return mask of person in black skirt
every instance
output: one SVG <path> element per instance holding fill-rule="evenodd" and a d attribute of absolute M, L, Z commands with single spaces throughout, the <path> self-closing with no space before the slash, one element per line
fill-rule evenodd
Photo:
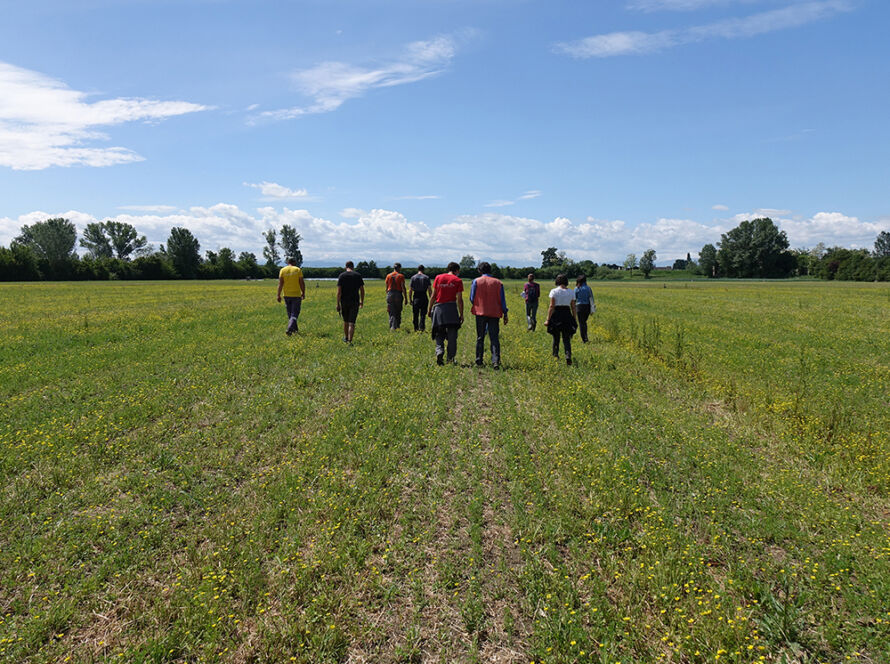
<path fill-rule="evenodd" d="M 568 288 L 568 279 L 565 274 L 561 274 L 556 277 L 555 282 L 556 287 L 549 292 L 550 302 L 545 323 L 548 333 L 553 335 L 553 357 L 559 357 L 559 341 L 561 336 L 562 338 L 567 365 L 572 365 L 571 350 L 571 338 L 577 329 L 578 325 L 574 291 Z"/>

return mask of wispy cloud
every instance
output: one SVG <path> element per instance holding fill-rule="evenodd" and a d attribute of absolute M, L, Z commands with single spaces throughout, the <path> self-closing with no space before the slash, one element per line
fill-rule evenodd
<path fill-rule="evenodd" d="M 115 98 L 89 102 L 87 93 L 70 89 L 61 82 L 39 73 L 0 62 L 0 165 L 17 170 L 39 170 L 54 166 L 104 166 L 141 161 L 144 157 L 122 146 L 98 147 L 92 144 L 109 139 L 96 128 L 138 121 L 159 121 L 170 117 L 206 110 L 207 106 L 181 101 L 158 101 L 135 98 Z"/>
<path fill-rule="evenodd" d="M 277 183 L 263 181 L 260 183 L 251 183 L 243 182 L 244 186 L 259 189 L 264 197 L 269 200 L 306 198 L 309 192 L 305 189 L 298 189 L 296 190 L 288 188 Z"/>
<path fill-rule="evenodd" d="M 741 2 L 750 3 L 758 1 L 756 0 L 630 0 L 626 6 L 630 9 L 639 10 L 648 12 L 659 11 L 691 11 L 713 6 L 722 6 Z"/>
<path fill-rule="evenodd" d="M 715 205 L 711 208 L 716 211 L 727 211 L 730 209 L 726 205 L 718 204 Z"/>
<path fill-rule="evenodd" d="M 456 54 L 459 38 L 448 35 L 440 35 L 430 40 L 413 42 L 407 45 L 399 59 L 374 66 L 359 66 L 337 61 L 324 62 L 314 67 L 292 73 L 291 77 L 298 90 L 311 99 L 310 103 L 289 108 L 263 112 L 260 117 L 278 120 L 290 119 L 310 114 L 332 112 L 348 100 L 362 96 L 370 90 L 414 83 L 438 75 L 446 69 Z"/>
<path fill-rule="evenodd" d="M 616 32 L 592 36 L 577 41 L 560 43 L 555 46 L 555 51 L 582 59 L 596 57 L 648 54 L 687 44 L 719 39 L 739 39 L 802 26 L 853 9 L 851 0 L 820 0 L 818 1 L 797 3 L 781 8 L 744 17 L 728 19 L 708 24 L 681 29 L 674 29 L 655 32 L 642 32 L 638 31 Z"/>
<path fill-rule="evenodd" d="M 483 206 L 491 209 L 494 208 L 505 207 L 515 205 L 518 201 L 535 199 L 543 195 L 540 190 L 528 190 L 519 196 L 514 200 L 500 199 L 491 201 Z"/>
<path fill-rule="evenodd" d="M 442 198 L 438 195 L 406 195 L 402 196 L 393 197 L 392 201 L 393 200 L 437 200 Z"/>

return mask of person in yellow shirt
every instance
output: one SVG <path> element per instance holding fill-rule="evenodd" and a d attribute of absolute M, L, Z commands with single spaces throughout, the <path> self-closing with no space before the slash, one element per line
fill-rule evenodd
<path fill-rule="evenodd" d="M 281 303 L 283 294 L 288 318 L 288 326 L 286 332 L 288 336 L 298 332 L 298 319 L 301 309 L 301 305 L 306 296 L 305 283 L 301 269 L 297 267 L 295 259 L 287 258 L 288 265 L 280 269 L 278 285 L 277 301 Z"/>

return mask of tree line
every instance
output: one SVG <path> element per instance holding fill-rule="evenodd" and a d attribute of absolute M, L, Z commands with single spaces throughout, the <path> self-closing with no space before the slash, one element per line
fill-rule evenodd
<path fill-rule="evenodd" d="M 276 278 L 282 259 L 292 258 L 302 266 L 301 235 L 290 225 L 264 232 L 263 264 L 252 251 L 236 253 L 228 247 L 200 254 L 200 242 L 187 228 L 173 227 L 166 242 L 156 249 L 130 224 L 113 220 L 88 224 L 78 242 L 77 229 L 69 219 L 55 218 L 24 226 L 8 248 L 0 246 L 0 281 L 52 280 Z M 809 276 L 830 280 L 890 281 L 890 232 L 880 232 L 872 250 L 817 246 L 811 249 L 791 249 L 786 235 L 767 217 L 743 222 L 723 235 L 718 243 L 703 245 L 697 262 L 688 255 L 675 261 L 671 269 L 711 278 L 781 278 Z M 562 272 L 573 278 L 582 274 L 594 279 L 622 279 L 638 270 L 646 279 L 652 275 L 657 257 L 655 249 L 646 249 L 639 258 L 630 253 L 622 264 L 598 264 L 589 260 L 575 261 L 553 246 L 541 251 L 541 265 L 516 267 L 491 264 L 491 274 L 497 278 L 524 279 L 533 271 L 539 279 L 551 279 Z M 355 269 L 366 278 L 383 278 L 392 266 L 379 266 L 371 260 L 358 262 Z M 336 278 L 341 267 L 304 267 L 304 275 L 309 278 Z M 460 260 L 462 278 L 478 277 L 476 257 L 467 254 Z M 430 277 L 445 271 L 445 267 L 427 267 Z M 87 252 L 81 257 L 76 250 L 77 244 Z"/>
<path fill-rule="evenodd" d="M 717 245 L 705 244 L 700 251 L 697 269 L 703 276 L 730 278 L 785 278 L 799 276 L 810 276 L 828 280 L 890 281 L 890 232 L 882 231 L 876 238 L 873 251 L 867 249 L 827 248 L 822 242 L 810 249 L 805 248 L 791 249 L 785 232 L 779 230 L 770 218 L 761 218 L 744 222 L 723 235 Z"/>
<path fill-rule="evenodd" d="M 262 254 L 266 261 L 261 264 L 253 252 L 236 252 L 226 247 L 200 254 L 200 241 L 187 228 L 173 227 L 166 242 L 156 249 L 130 224 L 112 220 L 88 224 L 78 242 L 76 227 L 69 219 L 54 218 L 21 227 L 21 232 L 8 247 L 0 247 L 0 281 L 37 280 L 181 279 L 252 278 L 277 277 L 282 254 L 302 264 L 302 255 L 299 249 L 301 237 L 295 229 L 287 225 L 278 230 L 272 229 L 263 234 L 266 244 Z M 76 250 L 77 244 L 87 252 L 81 257 Z"/>

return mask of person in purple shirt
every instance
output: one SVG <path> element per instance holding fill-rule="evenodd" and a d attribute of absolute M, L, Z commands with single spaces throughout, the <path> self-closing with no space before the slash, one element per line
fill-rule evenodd
<path fill-rule="evenodd" d="M 524 286 L 522 295 L 526 302 L 526 312 L 528 331 L 534 331 L 536 327 L 536 315 L 538 308 L 540 293 L 540 285 L 534 281 L 535 273 L 529 273 L 527 282 Z"/>

